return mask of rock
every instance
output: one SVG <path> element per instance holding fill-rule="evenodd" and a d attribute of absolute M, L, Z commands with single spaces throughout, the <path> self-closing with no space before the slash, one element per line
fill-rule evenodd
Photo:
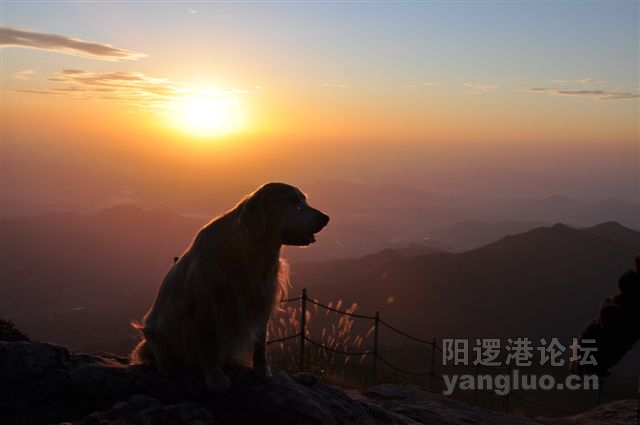
<path fill-rule="evenodd" d="M 459 425 L 465 424 L 492 425 L 539 425 L 539 422 L 530 419 L 503 414 L 470 406 L 462 402 L 448 398 L 439 393 L 415 386 L 385 384 L 362 390 L 350 390 L 349 395 L 353 398 L 359 400 L 364 404 L 381 410 L 387 413 L 393 413 L 394 423 L 401 424 Z M 374 415 L 374 410 L 369 412 Z"/>
<path fill-rule="evenodd" d="M 584 412 L 570 416 L 554 418 L 540 417 L 528 418 L 504 414 L 474 407 L 422 388 L 413 386 L 393 385 L 381 385 L 363 390 L 351 390 L 347 392 L 354 399 L 359 400 L 371 409 L 370 414 L 374 415 L 378 411 L 383 411 L 385 415 L 391 415 L 397 424 L 462 425 L 473 424 L 488 425 L 636 425 L 636 409 L 640 407 L 640 402 L 635 400 L 621 400 L 601 405 Z"/>
<path fill-rule="evenodd" d="M 636 409 L 640 407 L 640 402 L 632 400 L 621 400 L 599 406 L 585 412 L 567 417 L 559 418 L 535 418 L 544 424 L 555 425 L 637 425 L 637 416 Z"/>
<path fill-rule="evenodd" d="M 118 402 L 109 411 L 93 413 L 81 422 L 75 422 L 79 425 L 127 425 L 131 424 L 142 425 L 217 425 L 218 423 L 207 409 L 197 403 L 185 402 L 164 406 L 156 399 L 143 395 L 135 395 L 125 402 Z"/>
<path fill-rule="evenodd" d="M 158 376 L 151 367 L 128 365 L 128 360 L 108 353 L 72 354 L 64 347 L 45 343 L 23 342 L 0 342 L 0 425 L 28 425 L 51 424 L 82 425 L 228 425 L 258 424 L 265 425 L 369 425 L 391 425 L 425 424 L 436 425 L 532 425 L 544 423 L 558 425 L 588 424 L 593 425 L 617 424 L 632 425 L 635 403 L 629 400 L 604 405 L 578 415 L 556 419 L 516 417 L 474 407 L 420 387 L 396 385 L 380 385 L 365 389 L 344 391 L 323 382 L 310 373 L 297 374 L 292 378 L 274 368 L 272 382 L 266 382 L 241 365 L 229 366 L 224 370 L 232 381 L 231 390 L 225 393 L 208 392 L 201 375 L 185 373 L 172 378 Z"/>
<path fill-rule="evenodd" d="M 232 380 L 232 389 L 227 393 L 212 393 L 207 390 L 201 377 L 196 374 L 186 374 L 173 378 L 160 377 L 149 367 L 128 365 L 127 359 L 103 353 L 91 355 L 70 353 L 66 348 L 52 344 L 28 342 L 0 342 L 0 424 L 27 425 L 66 423 L 77 425 L 164 424 L 178 425 L 231 424 L 301 424 L 334 425 L 395 423 L 389 415 L 377 411 L 375 416 L 361 403 L 352 399 L 341 390 L 310 377 L 299 377 L 301 383 L 274 369 L 272 382 L 263 382 L 248 369 L 240 366 L 230 366 L 224 370 Z"/>

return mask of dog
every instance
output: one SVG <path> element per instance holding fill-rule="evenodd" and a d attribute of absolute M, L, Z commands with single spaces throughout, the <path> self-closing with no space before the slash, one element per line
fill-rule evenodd
<path fill-rule="evenodd" d="M 221 369 L 225 362 L 248 357 L 252 349 L 253 370 L 260 378 L 271 379 L 271 372 L 266 353 L 266 329 L 271 313 L 286 296 L 289 284 L 287 263 L 279 257 L 282 245 L 307 246 L 315 242 L 315 235 L 326 226 L 330 218 L 322 212 L 308 205 L 306 195 L 296 187 L 283 183 L 267 183 L 242 199 L 234 208 L 211 221 L 198 232 L 190 246 L 175 262 L 166 275 L 158 291 L 155 301 L 141 323 L 132 323 L 144 336 L 131 355 L 132 364 L 150 364 L 162 375 L 173 375 L 177 370 L 192 369 L 203 373 L 207 387 L 215 392 L 230 389 L 231 381 Z"/>

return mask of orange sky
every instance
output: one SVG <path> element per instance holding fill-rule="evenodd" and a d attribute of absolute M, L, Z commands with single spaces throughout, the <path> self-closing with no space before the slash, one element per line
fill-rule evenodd
<path fill-rule="evenodd" d="M 48 4 L 37 10 L 32 4 L 2 3 L 2 104 L 3 196 L 13 198 L 46 197 L 55 202 L 52 186 L 61 197 L 107 199 L 115 192 L 162 181 L 221 178 L 229 182 L 261 182 L 270 178 L 304 181 L 335 179 L 397 183 L 454 190 L 471 188 L 479 176 L 494 176 L 482 190 L 501 191 L 500 173 L 524 176 L 521 190 L 506 195 L 544 195 L 543 189 L 572 196 L 598 198 L 613 196 L 638 201 L 639 85 L 638 4 L 597 2 L 578 9 L 573 2 L 538 5 L 524 2 L 520 5 L 494 4 L 485 7 L 436 4 L 374 5 L 332 4 L 264 5 L 198 4 L 192 8 L 173 4 Z M 80 183 L 101 181 L 100 196 Z M 597 31 L 588 23 L 597 18 L 602 28 Z"/>

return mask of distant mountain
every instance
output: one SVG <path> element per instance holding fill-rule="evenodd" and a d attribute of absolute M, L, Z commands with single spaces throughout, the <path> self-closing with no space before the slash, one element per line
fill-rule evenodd
<path fill-rule="evenodd" d="M 542 226 L 546 225 L 546 223 L 536 222 L 527 222 L 507 221 L 495 223 L 486 223 L 475 220 L 468 220 L 438 229 L 432 233 L 433 238 L 436 242 L 436 246 L 444 245 L 457 252 L 473 249 L 496 241 L 508 235 L 521 233 Z"/>
<path fill-rule="evenodd" d="M 424 245 L 416 243 L 411 243 L 405 246 L 396 247 L 390 248 L 395 252 L 405 257 L 412 257 L 428 255 L 443 253 L 444 251 L 440 249 L 433 247 L 429 245 Z"/>
<path fill-rule="evenodd" d="M 553 196 L 539 199 L 532 198 L 512 199 L 502 200 L 491 206 L 487 206 L 484 210 L 500 220 L 512 220 L 515 216 L 520 220 L 536 221 L 548 223 L 558 221 L 580 226 L 589 226 L 608 221 L 615 221 L 627 227 L 636 229 L 640 228 L 640 209 L 637 203 L 631 204 L 612 198 L 591 202 L 581 201 L 561 196 Z"/>
<path fill-rule="evenodd" d="M 640 232 L 607 223 L 594 228 L 582 230 L 560 224 L 506 237 L 496 242 L 474 250 L 458 254 L 434 254 L 408 258 L 388 251 L 358 259 L 327 262 L 320 265 L 294 264 L 294 284 L 298 287 L 308 287 L 310 296 L 326 300 L 343 299 L 346 303 L 357 302 L 363 312 L 379 311 L 388 320 L 411 333 L 426 337 L 430 335 L 486 338 L 526 336 L 530 338 L 556 337 L 565 343 L 578 334 L 604 297 L 615 288 L 618 277 L 632 265 L 633 259 L 640 250 Z"/>
<path fill-rule="evenodd" d="M 640 250 L 638 232 L 614 223 L 606 223 L 581 230 L 561 225 L 537 229 L 504 238 L 494 243 L 461 254 L 447 254 L 431 246 L 433 240 L 411 230 L 421 226 L 419 210 L 395 215 L 394 227 L 384 225 L 389 218 L 379 211 L 394 207 L 381 203 L 378 212 L 332 216 L 332 223 L 318 237 L 318 243 L 306 249 L 285 249 L 292 265 L 293 293 L 307 285 L 312 296 L 328 301 L 340 298 L 360 304 L 363 311 L 381 311 L 389 319 L 415 333 L 426 335 L 481 334 L 485 336 L 521 333 L 539 335 L 551 332 L 564 337 L 575 334 L 592 315 L 600 300 L 611 291 L 619 274 L 628 268 L 635 253 Z M 127 351 L 135 337 L 128 324 L 131 320 L 140 318 L 151 303 L 163 275 L 206 220 L 186 217 L 160 210 L 147 211 L 122 205 L 92 215 L 52 214 L 12 219 L 0 219 L 0 317 L 12 320 L 34 340 L 45 339 L 71 345 L 74 349 Z M 342 259 L 309 262 L 310 260 L 340 255 Z M 312 197 L 310 202 L 323 208 L 319 199 Z M 349 222 L 358 217 L 363 219 L 352 226 Z M 295 253 L 309 253 L 297 258 Z M 377 252 L 363 256 L 357 253 Z"/>
<path fill-rule="evenodd" d="M 507 235 L 519 233 L 541 226 L 557 222 L 568 223 L 577 227 L 586 227 L 609 221 L 614 221 L 633 229 L 640 229 L 640 208 L 638 204 L 630 204 L 612 198 L 593 202 L 582 201 L 560 196 L 541 198 L 514 198 L 503 196 L 447 191 L 426 190 L 396 185 L 376 186 L 338 181 L 307 184 L 302 188 L 310 194 L 312 204 L 328 212 L 333 219 L 318 239 L 318 243 L 309 250 L 289 250 L 285 251 L 293 262 L 307 262 L 322 259 L 327 260 L 359 256 L 399 244 L 422 243 L 447 251 L 462 251 L 476 248 L 495 241 Z"/>
<path fill-rule="evenodd" d="M 331 224 L 318 236 L 318 242 L 309 250 L 286 249 L 285 254 L 293 263 L 356 257 L 390 247 L 405 246 L 411 243 L 427 244 L 444 250 L 462 251 L 476 248 L 510 234 L 519 233 L 544 224 L 562 222 L 581 227 L 593 226 L 606 221 L 615 221 L 627 227 L 640 229 L 640 206 L 613 199 L 591 202 L 581 201 L 559 196 L 535 199 L 531 198 L 513 198 L 505 195 L 466 191 L 431 190 L 399 185 L 373 185 L 336 180 L 300 184 L 301 189 L 308 194 L 312 205 L 331 215 Z M 202 222 L 233 206 L 242 196 L 256 188 L 247 184 L 225 184 L 212 191 L 211 185 L 202 182 L 186 190 L 181 190 L 179 199 L 167 199 L 167 187 L 159 187 L 153 191 L 133 192 L 123 198 L 135 205 L 147 208 L 175 211 L 191 217 L 200 217 Z M 57 204 L 14 200 L 2 200 L 3 213 L 12 216 L 28 214 L 29 210 L 53 212 L 64 211 L 63 207 Z M 97 207 L 81 207 L 68 204 L 64 208 L 85 213 Z"/>
<path fill-rule="evenodd" d="M 65 343 L 71 339 L 89 344 L 129 337 L 128 321 L 140 316 L 141 305 L 150 303 L 160 281 L 176 255 L 180 255 L 204 222 L 161 211 L 146 211 L 133 207 L 119 206 L 89 216 L 73 214 L 48 214 L 25 218 L 0 220 L 0 282 L 0 316 L 13 320 L 34 339 L 44 338 Z"/>
<path fill-rule="evenodd" d="M 632 246 L 636 246 L 640 245 L 640 232 L 635 231 L 625 227 L 616 222 L 607 222 L 588 228 L 581 229 L 584 231 L 602 238 Z"/>

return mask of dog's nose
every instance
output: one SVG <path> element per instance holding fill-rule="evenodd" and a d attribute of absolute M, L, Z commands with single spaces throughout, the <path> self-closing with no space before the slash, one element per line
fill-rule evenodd
<path fill-rule="evenodd" d="M 322 227 L 325 227 L 328 223 L 330 221 L 330 217 L 327 215 L 323 213 L 320 213 L 320 218 L 319 220 Z"/>

